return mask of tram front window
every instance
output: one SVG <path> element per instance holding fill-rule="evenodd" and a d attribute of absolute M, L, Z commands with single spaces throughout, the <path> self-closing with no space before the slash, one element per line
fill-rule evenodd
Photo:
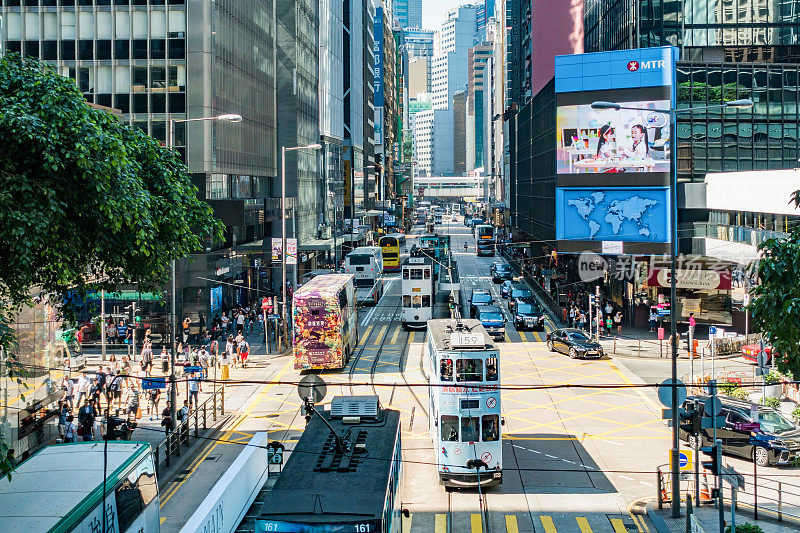
<path fill-rule="evenodd" d="M 456 361 L 456 367 L 457 381 L 461 382 L 470 381 L 483 381 L 482 359 L 460 359 Z"/>
<path fill-rule="evenodd" d="M 499 415 L 495 414 L 491 415 L 484 415 L 482 418 L 482 441 L 487 442 L 495 441 L 499 440 Z"/>
<path fill-rule="evenodd" d="M 486 360 L 486 381 L 498 381 L 497 362 L 497 357 L 488 357 Z"/>
<path fill-rule="evenodd" d="M 475 442 L 479 441 L 479 417 L 462 417 L 461 422 L 461 437 L 462 442 Z"/>
<path fill-rule="evenodd" d="M 440 375 L 442 381 L 452 381 L 453 377 L 453 366 L 452 359 L 443 359 L 440 364 Z"/>
<path fill-rule="evenodd" d="M 459 434 L 458 433 L 458 417 L 451 415 L 441 415 L 441 437 L 442 441 L 449 441 L 454 442 L 458 441 Z"/>

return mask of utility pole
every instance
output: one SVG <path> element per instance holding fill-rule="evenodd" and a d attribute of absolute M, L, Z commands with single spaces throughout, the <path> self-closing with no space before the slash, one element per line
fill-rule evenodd
<path fill-rule="evenodd" d="M 100 320 L 101 336 L 101 359 L 104 363 L 106 360 L 106 328 L 105 305 L 105 293 L 104 289 L 101 289 L 101 316 Z"/>

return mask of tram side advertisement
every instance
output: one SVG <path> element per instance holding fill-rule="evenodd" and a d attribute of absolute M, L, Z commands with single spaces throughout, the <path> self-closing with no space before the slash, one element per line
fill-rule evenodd
<path fill-rule="evenodd" d="M 335 300 L 318 297 L 307 298 L 304 305 L 294 305 L 295 340 L 294 345 L 295 362 L 297 368 L 339 367 L 343 366 L 343 337 L 341 333 L 343 318 Z"/>

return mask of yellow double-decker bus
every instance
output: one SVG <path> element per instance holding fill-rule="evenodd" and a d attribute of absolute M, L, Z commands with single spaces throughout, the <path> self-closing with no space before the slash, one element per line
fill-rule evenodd
<path fill-rule="evenodd" d="M 406 241 L 405 235 L 400 233 L 396 233 L 383 236 L 379 241 L 379 245 L 382 249 L 383 257 L 383 267 L 384 271 L 400 271 L 401 265 L 400 254 L 405 251 Z"/>

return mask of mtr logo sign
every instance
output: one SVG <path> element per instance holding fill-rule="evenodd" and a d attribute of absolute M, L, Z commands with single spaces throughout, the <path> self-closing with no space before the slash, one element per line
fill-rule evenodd
<path fill-rule="evenodd" d="M 630 72 L 635 72 L 639 70 L 649 70 L 662 69 L 666 67 L 666 60 L 652 60 L 640 62 L 635 60 L 627 62 L 627 70 Z"/>

